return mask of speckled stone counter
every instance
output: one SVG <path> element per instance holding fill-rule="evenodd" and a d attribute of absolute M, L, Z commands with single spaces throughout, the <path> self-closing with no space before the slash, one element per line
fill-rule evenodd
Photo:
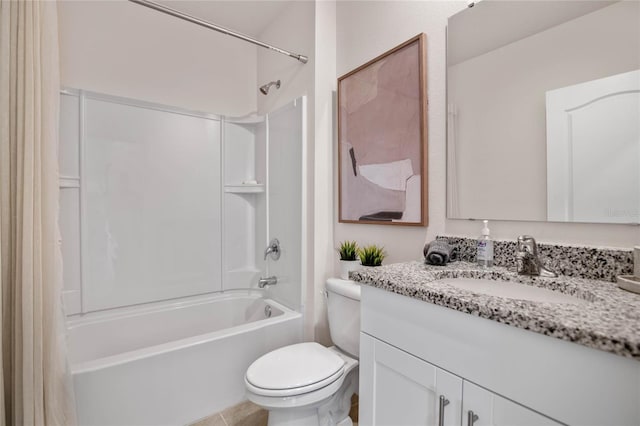
<path fill-rule="evenodd" d="M 351 278 L 361 283 L 473 315 L 620 355 L 640 360 L 640 295 L 630 293 L 618 288 L 616 283 L 571 277 L 548 278 L 520 276 L 504 267 L 483 269 L 472 263 L 455 262 L 443 267 L 427 265 L 417 261 L 363 269 L 351 273 Z M 563 303 L 535 302 L 490 296 L 460 289 L 437 281 L 441 279 L 459 277 L 511 281 L 559 291 L 576 297 L 586 302 L 573 304 Z"/>
<path fill-rule="evenodd" d="M 633 252 L 629 249 L 619 249 L 562 245 L 538 243 L 539 257 L 546 267 L 560 275 L 581 278 L 585 278 L 615 282 L 617 275 L 624 275 L 633 273 Z M 477 247 L 477 239 L 472 238 L 448 236 L 438 236 L 437 239 L 443 239 L 453 246 L 457 248 L 457 260 L 469 262 L 475 262 Z M 513 240 L 494 240 L 494 266 L 508 266 L 515 265 L 517 243 Z"/>

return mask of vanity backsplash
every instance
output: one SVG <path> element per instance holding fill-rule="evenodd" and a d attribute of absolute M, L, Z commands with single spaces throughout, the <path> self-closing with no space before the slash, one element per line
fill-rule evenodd
<path fill-rule="evenodd" d="M 617 275 L 633 274 L 633 250 L 611 249 L 538 243 L 539 257 L 547 268 L 561 275 L 615 282 Z M 515 240 L 494 240 L 494 266 L 500 266 L 510 268 L 515 266 L 516 244 Z M 477 242 L 474 238 L 439 236 L 436 239 L 445 239 L 453 246 L 457 248 L 457 260 L 475 263 Z"/>

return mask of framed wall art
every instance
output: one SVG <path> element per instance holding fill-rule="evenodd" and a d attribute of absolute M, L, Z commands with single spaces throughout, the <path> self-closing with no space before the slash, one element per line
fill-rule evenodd
<path fill-rule="evenodd" d="M 427 165 L 426 34 L 420 34 L 339 78 L 338 85 L 339 222 L 356 223 L 423 226 L 427 224 Z"/>

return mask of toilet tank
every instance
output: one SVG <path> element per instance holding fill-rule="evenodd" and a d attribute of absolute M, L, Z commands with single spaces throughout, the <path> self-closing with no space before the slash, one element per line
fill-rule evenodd
<path fill-rule="evenodd" d="M 336 346 L 353 357 L 359 358 L 360 309 L 360 285 L 354 281 L 331 278 L 326 281 L 327 298 L 328 318 L 330 333 L 332 340 Z"/>

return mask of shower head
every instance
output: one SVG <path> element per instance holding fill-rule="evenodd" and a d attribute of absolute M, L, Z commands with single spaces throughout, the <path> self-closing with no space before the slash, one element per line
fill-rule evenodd
<path fill-rule="evenodd" d="M 275 85 L 276 89 L 279 89 L 282 81 L 278 80 L 277 81 L 273 81 L 261 86 L 259 89 L 262 94 L 267 95 L 271 86 Z"/>

